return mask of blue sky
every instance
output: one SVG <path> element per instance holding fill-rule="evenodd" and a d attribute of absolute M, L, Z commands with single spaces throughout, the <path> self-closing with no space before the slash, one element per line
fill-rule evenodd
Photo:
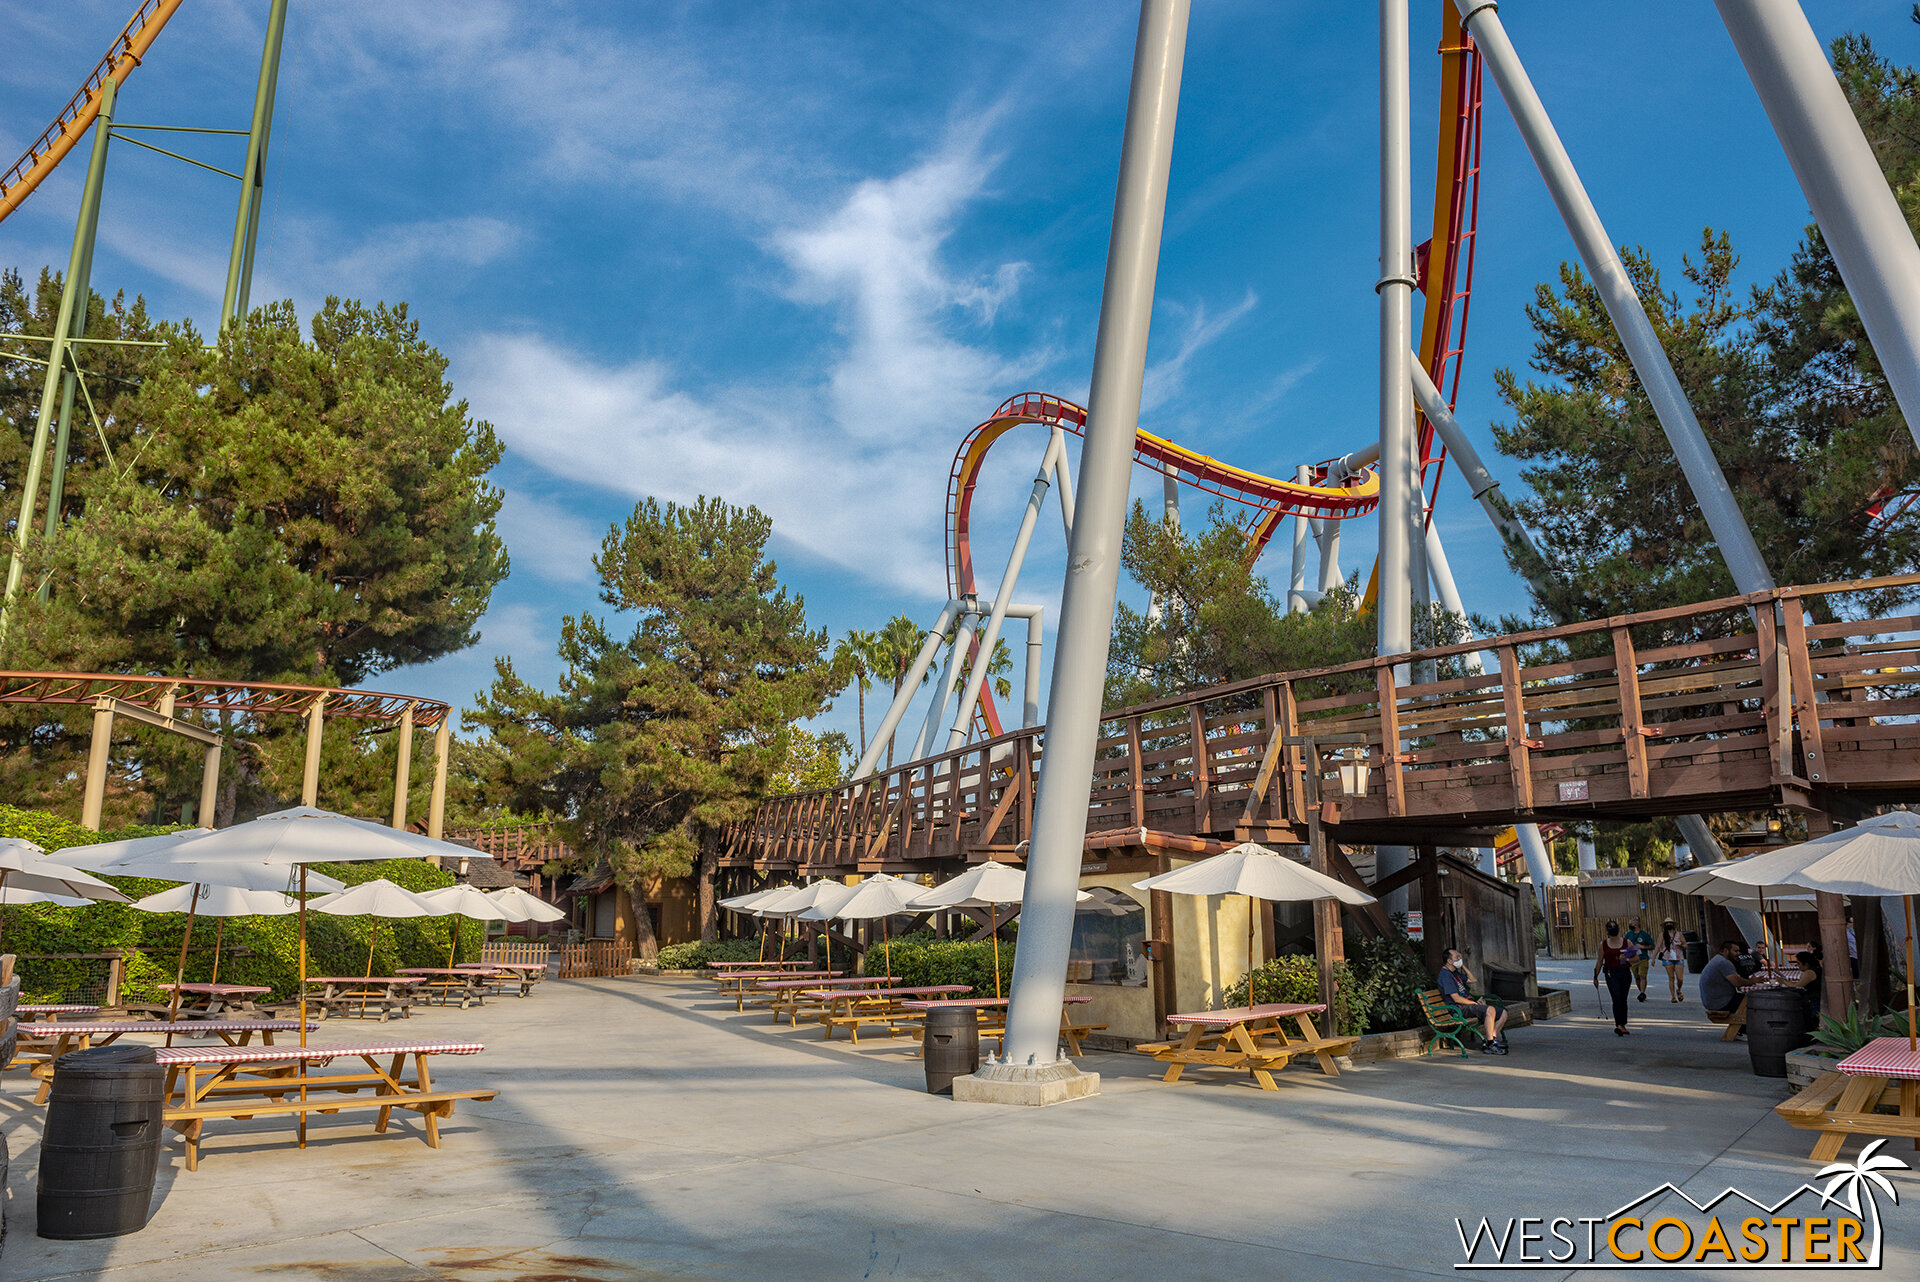
<path fill-rule="evenodd" d="M 504 653 L 532 680 L 552 682 L 560 617 L 598 607 L 589 556 L 638 498 L 718 494 L 773 515 L 776 559 L 819 627 L 874 627 L 896 612 L 929 621 L 943 597 L 943 496 L 954 447 L 1002 399 L 1029 388 L 1085 399 L 1137 10 L 1128 3 L 569 4 L 498 0 L 372 4 L 292 0 L 254 300 L 289 297 L 307 314 L 328 294 L 409 301 L 463 395 L 506 441 L 501 527 L 514 561 L 472 650 L 376 683 L 467 705 Z M 1377 127 L 1374 6 L 1198 0 L 1189 41 L 1142 425 L 1242 466 L 1278 472 L 1365 444 L 1374 434 Z M 1647 246 L 1672 275 L 1708 225 L 1729 230 L 1750 282 L 1773 275 L 1799 238 L 1808 211 L 1711 6 L 1621 0 L 1602 6 L 1516 0 L 1501 15 L 1616 241 Z M 1492 84 L 1488 86 L 1478 269 L 1459 415 L 1512 488 L 1517 469 L 1492 457 L 1493 369 L 1524 364 L 1531 342 L 1522 307 L 1572 250 Z M 230 181 L 122 146 L 110 164 L 95 281 L 212 328 L 235 198 Z M 191 0 L 120 96 L 123 121 L 244 128 L 251 107 L 264 0 Z M 132 10 L 127 0 L 0 6 L 0 46 L 33 54 L 0 62 L 0 148 L 16 155 L 66 100 Z M 1492 614 L 1526 604 L 1476 506 L 1450 473 L 1437 517 L 1469 609 Z M 81 173 L 70 162 L 0 228 L 0 265 L 65 264 Z M 982 484 L 976 557 L 993 583 L 1045 438 L 1036 432 L 1003 441 Z M 1429 220 L 1440 4 L 1415 0 L 1415 226 Z M 1810 5 L 1820 35 L 1864 30 L 1898 60 L 1920 61 L 1920 34 L 1903 1 Z M 1056 614 L 1064 550 L 1049 514 L 1017 593 Z M 1370 564 L 1372 531 L 1357 522 L 1342 550 L 1348 568 Z M 235 140 L 203 140 L 195 154 L 237 165 Z M 852 729 L 852 695 L 826 721 Z M 1262 567 L 1284 587 L 1284 548 Z"/>

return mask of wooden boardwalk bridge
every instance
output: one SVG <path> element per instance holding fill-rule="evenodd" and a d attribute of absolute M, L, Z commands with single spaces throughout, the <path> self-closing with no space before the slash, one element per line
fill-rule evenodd
<path fill-rule="evenodd" d="M 1279 673 L 1106 713 L 1088 821 L 1088 852 L 1208 853 L 1240 839 L 1305 843 L 1312 772 L 1329 836 L 1335 844 L 1486 844 L 1487 835 L 1517 821 L 1613 820 L 1774 807 L 1843 814 L 1865 803 L 1920 799 L 1920 616 L 1875 617 L 1920 583 L 1920 574 L 1777 590 L 1310 671 Z M 842 787 L 771 798 L 726 834 L 722 866 L 782 873 L 952 872 L 984 858 L 1020 863 L 1031 827 L 1044 726 L 903 764 Z M 1364 791 L 1342 792 L 1339 756 L 1368 764 Z M 1468 669 L 1475 653 L 1496 660 L 1482 675 Z"/>

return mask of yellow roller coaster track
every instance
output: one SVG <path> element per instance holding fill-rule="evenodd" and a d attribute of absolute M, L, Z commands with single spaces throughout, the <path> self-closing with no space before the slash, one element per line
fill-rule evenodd
<path fill-rule="evenodd" d="M 0 179 L 0 221 L 10 215 L 59 164 L 97 118 L 105 81 L 110 77 L 122 86 L 134 67 L 139 66 L 151 44 L 184 0 L 143 0 L 111 47 L 67 105 L 11 168 Z"/>

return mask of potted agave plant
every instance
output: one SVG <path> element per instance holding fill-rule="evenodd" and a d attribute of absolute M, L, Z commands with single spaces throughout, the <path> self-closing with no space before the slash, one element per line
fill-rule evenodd
<path fill-rule="evenodd" d="M 1904 1023 L 1898 1015 L 1866 1015 L 1856 1006 L 1847 1008 L 1842 1017 L 1822 1014 L 1818 1029 L 1811 1034 L 1811 1043 L 1787 1054 L 1788 1083 L 1796 1091 L 1812 1084 L 1821 1074 L 1832 1071 L 1835 1063 L 1859 1050 L 1876 1037 L 1887 1036 L 1904 1029 Z"/>

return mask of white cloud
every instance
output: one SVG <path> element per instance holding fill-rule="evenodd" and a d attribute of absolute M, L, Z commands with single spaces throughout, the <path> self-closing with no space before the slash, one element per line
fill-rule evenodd
<path fill-rule="evenodd" d="M 492 607 L 482 618 L 479 625 L 481 647 L 498 655 L 517 656 L 549 656 L 555 649 L 559 621 L 529 604 L 507 604 Z"/>
<path fill-rule="evenodd" d="M 705 493 L 756 506 L 774 518 L 776 535 L 820 559 L 925 598 L 944 592 L 944 474 L 929 458 L 928 442 L 954 440 L 997 393 L 1035 370 L 1036 357 L 1007 358 L 964 333 L 985 323 L 1016 291 L 1022 265 L 1006 264 L 978 279 L 954 273 L 943 263 L 941 249 L 960 211 L 980 194 L 992 167 L 979 156 L 976 135 L 963 136 L 923 163 L 894 178 L 861 182 L 831 213 L 772 233 L 767 241 L 791 269 L 790 298 L 828 313 L 844 342 L 818 381 L 789 385 L 744 382 L 708 389 L 690 389 L 674 369 L 645 357 L 614 366 L 590 359 L 541 336 L 496 334 L 478 337 L 463 351 L 458 380 L 477 412 L 492 421 L 512 452 L 559 477 L 599 490 L 685 502 Z"/>
<path fill-rule="evenodd" d="M 496 525 L 508 549 L 514 571 L 529 571 L 555 584 L 589 584 L 596 580 L 591 558 L 598 552 L 604 531 L 565 507 L 510 488 L 506 490 Z"/>
<path fill-rule="evenodd" d="M 1145 372 L 1142 394 L 1142 411 L 1151 411 L 1163 405 L 1182 389 L 1190 362 L 1202 350 L 1220 337 L 1257 306 L 1257 295 L 1250 287 L 1241 301 L 1216 316 L 1210 316 L 1204 301 L 1190 307 L 1169 301 L 1162 304 L 1163 308 L 1185 322 L 1174 353 L 1151 366 Z"/>

